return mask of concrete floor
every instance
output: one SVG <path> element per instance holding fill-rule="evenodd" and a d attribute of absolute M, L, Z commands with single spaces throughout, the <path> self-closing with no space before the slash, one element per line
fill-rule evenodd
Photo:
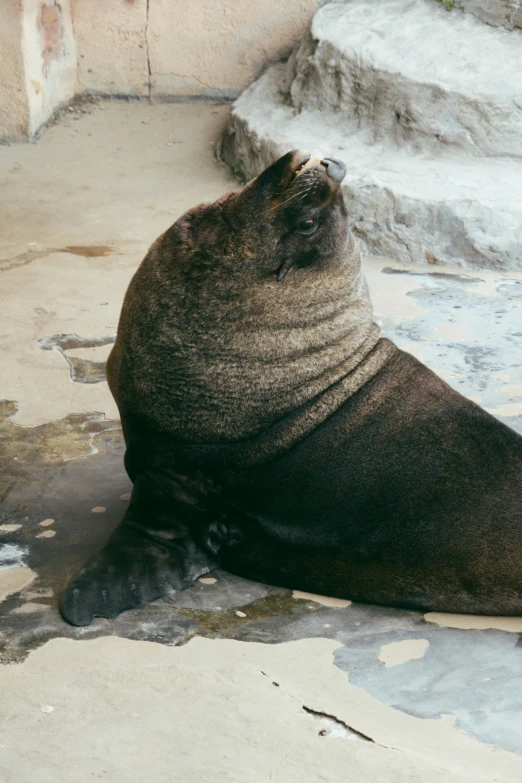
<path fill-rule="evenodd" d="M 239 783 L 341 781 L 520 781 L 522 777 L 522 618 L 484 618 L 428 614 L 352 604 L 275 588 L 216 572 L 182 594 L 111 621 L 97 620 L 88 628 L 67 627 L 57 612 L 57 599 L 70 574 L 102 542 L 121 517 L 131 487 L 123 469 L 123 443 L 116 410 L 104 379 L 104 362 L 115 334 L 119 309 L 128 281 L 152 240 L 189 206 L 214 198 L 236 185 L 212 154 L 229 108 L 210 104 L 158 105 L 96 102 L 80 104 L 83 113 L 67 110 L 36 144 L 0 148 L 2 231 L 0 257 L 0 466 L 0 662 L 0 783 L 81 783 L 98 778 L 115 782 L 235 781 Z M 457 388 L 522 433 L 522 372 L 519 347 L 522 334 L 522 273 L 465 272 L 437 267 L 405 267 L 390 260 L 365 260 L 377 316 L 385 334 L 416 355 Z"/>

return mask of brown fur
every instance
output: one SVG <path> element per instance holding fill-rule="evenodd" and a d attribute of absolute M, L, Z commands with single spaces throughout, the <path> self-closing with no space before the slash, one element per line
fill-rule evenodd
<path fill-rule="evenodd" d="M 340 391 L 335 387 L 369 355 L 379 338 L 355 240 L 341 219 L 331 232 L 323 259 L 312 259 L 310 266 L 293 266 L 280 283 L 276 273 L 286 259 L 285 253 L 296 254 L 295 242 L 286 247 L 284 233 L 307 207 L 311 195 L 299 206 L 301 195 L 317 183 L 325 188 L 327 199 L 339 199 L 339 187 L 329 185 L 325 173 L 313 168 L 299 175 L 286 191 L 279 181 L 279 168 L 287 176 L 299 154 L 294 153 L 268 178 L 268 193 L 255 181 L 239 192 L 191 210 L 155 242 L 129 286 L 122 311 L 117 340 L 108 364 L 108 381 L 125 420 L 130 413 L 145 418 L 148 427 L 186 442 L 209 443 L 235 441 L 256 435 L 307 402 L 328 392 L 336 400 L 301 425 L 303 435 L 358 387 Z M 374 373 L 391 352 L 389 345 L 371 364 Z M 306 249 L 315 239 L 299 236 L 298 249 Z M 300 437 L 295 421 L 293 438 Z"/>
<path fill-rule="evenodd" d="M 104 549 L 93 557 L 68 587 L 62 600 L 62 614 L 80 626 L 98 615 L 109 617 L 187 585 L 219 564 L 252 578 L 377 603 L 452 611 L 522 614 L 522 438 L 461 396 L 420 363 L 379 336 L 339 183 L 345 169 L 341 163 L 292 151 L 240 191 L 189 211 L 156 241 L 131 282 L 123 305 L 117 340 L 108 362 L 108 381 L 120 409 L 127 447 L 126 468 L 135 483 L 129 510 Z"/>

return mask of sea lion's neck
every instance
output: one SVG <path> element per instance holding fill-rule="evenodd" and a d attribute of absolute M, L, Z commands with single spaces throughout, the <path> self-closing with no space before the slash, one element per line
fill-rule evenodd
<path fill-rule="evenodd" d="M 161 386 L 154 389 L 155 411 L 147 411 L 161 427 L 186 442 L 203 443 L 229 442 L 252 438 L 314 400 L 320 404 L 313 418 L 340 405 L 377 371 L 386 359 L 384 355 L 371 364 L 371 371 L 357 372 L 374 350 L 380 338 L 379 328 L 375 325 L 366 282 L 361 271 L 359 251 L 352 239 L 347 257 L 340 263 L 325 269 L 293 268 L 283 283 L 262 281 L 243 290 L 222 281 L 185 291 L 177 290 L 170 308 L 147 309 L 148 355 L 143 358 L 133 380 L 137 397 L 146 404 L 152 395 L 146 378 L 161 378 Z M 135 321 L 131 328 L 140 328 Z"/>

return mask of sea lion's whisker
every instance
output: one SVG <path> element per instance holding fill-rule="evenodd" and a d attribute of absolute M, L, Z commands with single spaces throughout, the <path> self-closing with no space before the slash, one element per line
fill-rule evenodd
<path fill-rule="evenodd" d="M 290 199 L 307 192 L 309 191 L 311 186 L 308 182 L 305 186 L 290 196 Z M 275 194 L 277 196 L 283 196 L 287 195 L 287 191 L 283 191 Z"/>
<path fill-rule="evenodd" d="M 277 210 L 299 197 L 299 200 L 303 200 L 311 191 L 311 186 L 308 186 L 304 191 L 302 190 L 294 194 L 290 197 L 279 204 L 275 205 L 268 210 L 269 212 L 273 212 Z"/>
<path fill-rule="evenodd" d="M 297 198 L 299 202 L 302 200 L 309 194 L 309 190 L 305 191 L 307 192 L 301 193 L 301 192 L 296 194 L 279 204 L 274 206 L 270 211 L 274 211 L 281 208 Z"/>

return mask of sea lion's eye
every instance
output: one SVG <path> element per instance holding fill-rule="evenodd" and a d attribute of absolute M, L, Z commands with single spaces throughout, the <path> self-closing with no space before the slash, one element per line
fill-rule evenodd
<path fill-rule="evenodd" d="M 314 219 L 306 219 L 308 220 L 301 221 L 298 225 L 298 230 L 303 233 L 312 233 L 317 226 L 317 221 Z"/>

